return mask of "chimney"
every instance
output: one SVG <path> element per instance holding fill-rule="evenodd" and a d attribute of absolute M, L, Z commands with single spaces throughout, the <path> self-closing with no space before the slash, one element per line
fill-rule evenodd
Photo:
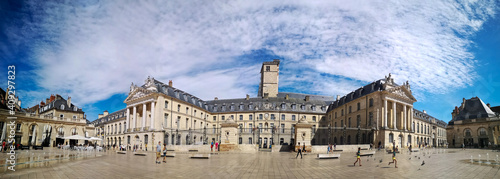
<path fill-rule="evenodd" d="M 109 113 L 106 109 L 103 113 L 103 117 L 107 116 Z"/>
<path fill-rule="evenodd" d="M 286 94 L 285 99 L 286 100 L 290 99 L 289 98 L 289 94 Z"/>
<path fill-rule="evenodd" d="M 70 107 L 71 107 L 71 97 L 68 97 L 67 102 L 67 106 Z"/>
<path fill-rule="evenodd" d="M 46 98 L 46 104 L 50 103 L 49 98 Z"/>
<path fill-rule="evenodd" d="M 51 102 L 55 100 L 55 97 L 52 93 L 50 97 L 50 102 Z"/>
<path fill-rule="evenodd" d="M 44 106 L 45 104 L 42 100 L 40 103 L 40 107 Z"/>
<path fill-rule="evenodd" d="M 487 103 L 487 107 L 490 108 L 491 108 L 490 103 Z"/>
<path fill-rule="evenodd" d="M 218 99 L 218 97 L 215 97 L 214 100 L 217 101 Z"/>
<path fill-rule="evenodd" d="M 246 100 L 249 100 L 249 96 L 250 95 L 246 94 Z"/>
<path fill-rule="evenodd" d="M 337 95 L 336 98 L 336 100 L 340 100 L 340 95 Z"/>
<path fill-rule="evenodd" d="M 310 96 L 305 96 L 305 100 L 307 103 L 310 99 Z"/>
<path fill-rule="evenodd" d="M 171 81 L 170 79 L 168 84 L 170 88 L 171 86 L 172 88 L 173 84 L 172 79 Z"/>

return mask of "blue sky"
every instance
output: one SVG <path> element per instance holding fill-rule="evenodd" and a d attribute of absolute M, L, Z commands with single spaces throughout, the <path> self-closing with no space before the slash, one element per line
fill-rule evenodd
<path fill-rule="evenodd" d="M 174 86 L 206 100 L 217 98 L 243 98 L 247 94 L 256 97 L 259 80 L 259 69 L 262 62 L 281 58 L 280 91 L 336 96 L 342 96 L 391 72 L 398 84 L 409 80 L 414 95 L 418 101 L 414 105 L 416 109 L 425 110 L 431 115 L 444 121 L 450 121 L 452 108 L 461 104 L 462 98 L 478 96 L 486 103 L 496 106 L 500 105 L 500 58 L 500 30 L 499 5 L 496 0 L 468 1 L 420 1 L 410 2 L 388 1 L 296 1 L 280 2 L 258 1 L 212 1 L 208 2 L 188 1 L 140 2 L 88 1 L 71 1 L 67 2 L 49 1 L 0 1 L 0 66 L 6 71 L 8 65 L 16 65 L 16 91 L 23 102 L 23 107 L 33 106 L 53 94 L 59 94 L 65 97 L 71 96 L 74 104 L 83 108 L 91 121 L 106 109 L 111 112 L 122 109 L 131 83 L 142 84 L 149 75 L 161 81 L 173 80 Z M 6 73 L 0 73 L 0 83 L 6 84 Z"/>

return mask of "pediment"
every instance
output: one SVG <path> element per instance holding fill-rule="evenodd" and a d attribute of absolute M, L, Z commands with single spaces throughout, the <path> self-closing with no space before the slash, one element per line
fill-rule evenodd
<path fill-rule="evenodd" d="M 399 87 L 392 88 L 388 90 L 390 94 L 397 96 L 397 97 L 416 102 L 417 101 L 410 91 L 406 88 L 403 86 L 397 86 Z"/>
<path fill-rule="evenodd" d="M 129 95 L 125 100 L 124 102 L 126 103 L 130 101 L 134 101 L 133 100 L 141 98 L 150 94 L 150 93 L 152 93 L 147 90 L 143 90 L 143 89 L 139 87 L 140 88 L 135 88 Z"/>

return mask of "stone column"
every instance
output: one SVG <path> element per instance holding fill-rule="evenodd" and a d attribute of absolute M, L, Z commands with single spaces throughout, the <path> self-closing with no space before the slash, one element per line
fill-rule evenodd
<path fill-rule="evenodd" d="M 141 125 L 142 129 L 143 131 L 146 126 L 146 107 L 147 109 L 146 103 L 143 103 L 143 107 L 142 118 L 142 127 Z"/>
<path fill-rule="evenodd" d="M 155 110 L 155 102 L 151 102 L 151 114 L 150 125 L 150 129 L 153 129 L 154 128 L 154 124 Z"/>
<path fill-rule="evenodd" d="M 413 107 L 410 107 L 410 120 L 412 126 L 414 122 L 413 115 Z M 413 127 L 412 131 L 415 131 L 415 127 Z"/>
<path fill-rule="evenodd" d="M 133 120 L 132 124 L 134 125 L 131 125 L 132 129 L 132 133 L 136 127 L 137 112 L 137 107 L 135 106 L 133 106 Z"/>
<path fill-rule="evenodd" d="M 383 120 L 385 121 L 383 122 L 384 128 L 387 128 L 388 126 L 388 122 L 387 117 L 388 119 L 387 113 L 388 109 L 387 111 L 387 99 L 384 99 L 384 107 L 383 114 L 384 112 L 383 116 L 384 114 Z"/>
<path fill-rule="evenodd" d="M 396 121 L 397 117 L 396 110 L 396 103 L 397 102 L 393 101 L 393 116 L 392 114 L 393 120 L 393 129 L 397 129 L 396 123 L 397 125 Z"/>
<path fill-rule="evenodd" d="M 406 110 L 406 105 L 403 105 L 403 112 L 404 110 L 403 115 L 403 130 L 405 130 L 406 132 L 407 126 L 407 110 L 406 112 L 407 108 Z"/>
<path fill-rule="evenodd" d="M 126 121 L 129 126 L 127 129 L 127 130 L 130 129 L 130 124 L 131 126 L 130 120 L 130 116 L 129 112 L 130 114 L 130 110 L 127 106 L 126 113 Z"/>

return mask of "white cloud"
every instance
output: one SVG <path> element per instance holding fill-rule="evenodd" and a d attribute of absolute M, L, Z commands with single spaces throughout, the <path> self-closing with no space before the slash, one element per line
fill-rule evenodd
<path fill-rule="evenodd" d="M 323 1 L 310 3 L 300 2 L 236 1 L 227 2 L 195 1 L 178 1 L 156 2 L 143 1 L 119 2 L 103 1 L 81 5 L 70 2 L 66 4 L 45 3 L 32 5 L 33 19 L 24 23 L 31 27 L 22 30 L 33 30 L 43 38 L 35 41 L 25 40 L 33 44 L 38 86 L 48 90 L 66 92 L 82 105 L 90 104 L 107 98 L 116 93 L 127 93 L 131 82 L 141 82 L 149 75 L 166 82 L 172 78 L 176 87 L 204 99 L 244 97 L 246 93 L 257 94 L 250 86 L 258 85 L 260 63 L 273 59 L 256 59 L 247 67 L 238 63 L 239 57 L 253 50 L 266 49 L 285 59 L 283 63 L 289 71 L 282 69 L 286 75 L 281 75 L 281 87 L 308 88 L 316 93 L 328 95 L 345 94 L 368 82 L 381 78 L 391 72 L 399 82 L 409 80 L 414 89 L 440 93 L 450 88 L 460 88 L 469 84 L 476 78 L 474 56 L 467 48 L 473 44 L 467 39 L 480 29 L 485 21 L 496 13 L 495 1 L 483 1 L 458 3 L 454 1 L 416 1 L 403 3 L 388 1 L 347 1 L 343 2 Z M 308 72 L 294 78 L 292 69 L 308 69 Z M 313 87 L 294 87 L 295 83 L 313 81 Z M 327 77 L 319 75 L 326 72 Z"/>

